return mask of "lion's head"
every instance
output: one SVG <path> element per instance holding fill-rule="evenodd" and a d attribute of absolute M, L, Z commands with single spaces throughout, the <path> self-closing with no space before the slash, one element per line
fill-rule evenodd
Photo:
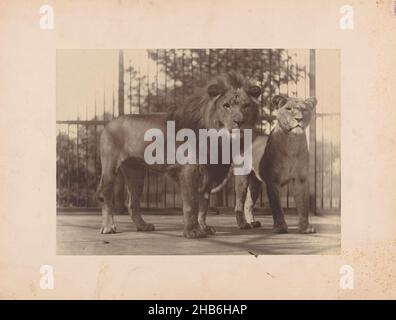
<path fill-rule="evenodd" d="M 218 76 L 210 80 L 205 87 L 198 89 L 190 96 L 186 100 L 183 105 L 179 105 L 170 110 L 169 116 L 170 120 L 175 120 L 177 128 L 206 129 L 213 128 L 218 129 L 225 128 L 229 130 L 238 129 L 252 128 L 258 119 L 258 98 L 261 94 L 261 88 L 249 82 L 241 75 L 235 72 L 230 72 Z"/>
<path fill-rule="evenodd" d="M 305 100 L 296 98 L 288 98 L 281 95 L 277 95 L 272 98 L 271 102 L 277 110 L 277 120 L 280 127 L 284 132 L 293 134 L 297 135 L 305 133 L 305 128 L 309 125 L 312 115 L 313 110 L 317 104 L 317 100 L 314 96 Z"/>

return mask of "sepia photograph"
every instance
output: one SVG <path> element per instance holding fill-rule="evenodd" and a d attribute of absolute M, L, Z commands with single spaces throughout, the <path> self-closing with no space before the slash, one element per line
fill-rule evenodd
<path fill-rule="evenodd" d="M 279 310 L 279 304 L 264 304 L 269 300 L 388 300 L 396 298 L 396 238 L 395 109 L 396 0 L 280 0 L 190 0 L 60 0 L 44 1 L 0 0 L 0 300 L 100 300 L 97 310 L 111 317 L 118 306 L 109 304 L 113 300 L 129 300 L 128 310 L 135 319 L 237 316 L 250 319 L 254 311 Z M 282 309 L 305 314 L 309 304 L 291 305 Z M 54 303 L 57 309 L 75 312 L 74 307 Z M 320 304 L 321 311 L 339 312 L 338 308 Z"/>
<path fill-rule="evenodd" d="M 119 50 L 58 50 L 56 64 L 57 135 L 56 147 L 57 255 L 148 255 L 339 254 L 341 242 L 340 165 L 340 50 L 322 49 L 123 49 Z M 246 134 L 238 136 L 245 148 L 241 153 L 252 158 L 251 166 L 241 173 L 236 174 L 233 161 L 225 158 L 224 153 L 233 153 L 223 136 L 202 136 L 203 129 L 234 131 L 252 130 L 248 142 Z M 196 147 L 181 130 L 191 129 Z M 213 162 L 211 157 L 221 149 L 222 157 Z M 148 143 L 159 138 L 165 143 L 161 146 Z M 150 148 L 154 150 L 154 159 L 146 159 Z M 149 130 L 160 130 L 162 137 L 150 134 Z M 181 149 L 169 150 L 174 142 Z M 176 161 L 182 153 L 188 157 Z M 197 159 L 191 159 L 191 154 L 197 154 Z"/>

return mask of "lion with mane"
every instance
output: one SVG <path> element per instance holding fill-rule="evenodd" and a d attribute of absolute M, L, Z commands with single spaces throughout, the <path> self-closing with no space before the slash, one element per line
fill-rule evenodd
<path fill-rule="evenodd" d="M 124 176 L 129 196 L 128 212 L 138 231 L 154 231 L 154 226 L 144 221 L 140 213 L 140 202 L 147 168 L 159 172 L 166 173 L 176 181 L 180 188 L 184 223 L 184 230 L 183 235 L 188 238 L 199 238 L 215 232 L 213 228 L 206 225 L 206 214 L 208 207 L 209 199 L 208 192 L 219 182 L 225 179 L 230 168 L 230 164 L 204 165 L 200 164 L 147 164 L 144 159 L 144 150 L 150 142 L 144 140 L 145 131 L 155 128 L 162 131 L 166 141 L 167 121 L 175 121 L 176 130 L 187 128 L 196 132 L 200 129 L 225 129 L 230 131 L 234 129 L 246 129 L 253 128 L 258 118 L 258 98 L 261 94 L 261 89 L 236 72 L 231 72 L 214 77 L 202 88 L 198 88 L 180 105 L 175 106 L 170 109 L 168 114 L 155 114 L 125 115 L 111 121 L 106 126 L 102 133 L 100 141 L 100 152 L 102 171 L 97 194 L 102 203 L 102 224 L 100 232 L 105 234 L 116 232 L 113 216 L 113 208 L 112 201 L 114 184 L 116 176 L 119 171 Z M 207 178 L 204 187 L 202 187 L 203 175 Z"/>

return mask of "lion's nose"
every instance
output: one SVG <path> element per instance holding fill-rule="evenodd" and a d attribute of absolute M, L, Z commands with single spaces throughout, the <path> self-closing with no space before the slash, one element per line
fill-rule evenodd
<path fill-rule="evenodd" d="M 295 120 L 299 122 L 301 122 L 303 119 L 302 115 L 297 115 L 296 117 L 295 115 Z"/>

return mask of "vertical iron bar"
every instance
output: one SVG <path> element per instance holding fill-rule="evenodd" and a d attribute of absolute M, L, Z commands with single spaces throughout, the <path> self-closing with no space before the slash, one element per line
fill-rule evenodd
<path fill-rule="evenodd" d="M 106 102 L 105 90 L 105 86 L 104 84 L 103 99 L 103 120 L 105 120 L 106 116 L 106 106 L 105 102 L 106 104 L 105 100 Z"/>
<path fill-rule="evenodd" d="M 316 143 L 316 109 L 313 110 L 312 119 L 309 128 L 309 164 L 309 169 L 310 177 L 309 181 L 310 207 L 314 214 L 316 214 L 316 189 L 317 175 L 316 168 L 317 164 Z M 310 49 L 309 72 L 309 82 L 310 96 L 316 96 L 316 56 L 315 49 Z"/>
<path fill-rule="evenodd" d="M 203 77 L 202 69 L 203 69 L 202 61 L 202 57 L 203 49 L 199 49 L 199 69 L 200 77 L 200 81 L 202 81 Z"/>
<path fill-rule="evenodd" d="M 330 209 L 334 208 L 333 207 L 333 143 L 332 136 L 330 136 Z"/>
<path fill-rule="evenodd" d="M 159 55 L 159 51 L 160 50 L 156 49 L 156 75 L 155 79 L 156 89 L 156 101 L 159 102 L 158 100 L 159 96 L 159 88 L 158 79 L 159 65 L 158 61 Z M 156 189 L 155 194 L 156 208 L 158 208 L 158 174 L 155 175 Z"/>
<path fill-rule="evenodd" d="M 141 77 L 140 66 L 139 68 L 138 85 L 138 112 L 140 115 L 141 111 Z"/>
<path fill-rule="evenodd" d="M 164 102 L 166 105 L 167 101 L 167 74 L 168 70 L 167 66 L 168 62 L 167 55 L 167 51 L 165 48 L 164 53 L 165 68 L 164 81 Z"/>
<path fill-rule="evenodd" d="M 149 70 L 150 72 L 149 67 L 149 57 L 147 54 L 147 108 L 146 112 L 150 112 L 151 109 L 150 104 L 150 87 Z"/>
<path fill-rule="evenodd" d="M 129 106 L 130 112 L 128 113 L 132 114 L 133 113 L 132 110 L 132 69 L 131 60 L 129 60 Z"/>
<path fill-rule="evenodd" d="M 289 197 L 290 199 L 290 183 L 287 184 L 286 199 L 286 206 L 289 210 L 290 206 L 290 202 Z M 280 92 L 280 86 L 279 87 L 279 94 Z M 288 61 L 287 63 L 287 69 L 288 67 Z M 287 85 L 287 91 L 288 89 L 288 83 Z M 287 77 L 287 81 L 289 80 Z M 280 80 L 279 83 L 280 84 Z"/>
<path fill-rule="evenodd" d="M 61 159 L 61 131 L 62 130 L 58 129 L 57 139 L 56 143 L 57 153 L 56 171 L 57 187 L 57 207 L 60 207 L 60 195 L 61 191 L 60 184 L 60 179 Z"/>
<path fill-rule="evenodd" d="M 298 97 L 298 87 L 299 75 L 299 71 L 298 67 L 299 69 L 298 63 L 297 52 L 296 55 L 296 77 L 295 81 L 296 85 L 296 97 Z"/>
<path fill-rule="evenodd" d="M 211 49 L 209 49 L 208 56 L 208 74 L 210 78 L 211 76 L 211 62 L 212 64 L 211 59 Z"/>
<path fill-rule="evenodd" d="M 97 169 L 97 131 L 96 124 L 94 124 L 94 138 L 95 150 L 95 154 L 93 155 L 94 159 L 94 182 L 96 185 Z M 98 117 L 97 116 L 97 111 L 96 96 L 96 92 L 95 95 L 95 111 L 94 120 L 96 121 Z"/>
<path fill-rule="evenodd" d="M 185 96 L 185 51 L 186 50 L 182 49 L 182 71 L 181 69 L 182 75 L 182 102 L 184 102 Z"/>
<path fill-rule="evenodd" d="M 287 56 L 286 65 L 286 79 L 287 93 L 288 98 L 289 96 L 289 52 L 290 51 L 286 50 L 286 58 Z"/>
<path fill-rule="evenodd" d="M 115 95 L 114 88 L 114 84 L 113 82 L 113 86 L 112 101 L 112 117 L 114 120 L 115 112 Z"/>
<path fill-rule="evenodd" d="M 118 105 L 119 111 L 118 115 L 120 116 L 124 115 L 124 61 L 123 52 L 121 49 L 119 52 L 119 78 L 118 97 Z"/>
<path fill-rule="evenodd" d="M 173 85 L 174 93 L 174 104 L 177 104 L 177 98 L 176 93 L 177 85 L 176 87 L 177 70 L 176 53 L 176 49 L 174 49 L 173 65 L 174 71 L 174 81 Z"/>
<path fill-rule="evenodd" d="M 193 49 L 190 50 L 191 56 L 191 76 L 192 84 L 195 84 L 194 77 L 194 64 L 193 66 L 194 58 Z"/>
<path fill-rule="evenodd" d="M 324 150 L 324 118 L 323 113 L 322 111 L 321 120 L 322 129 L 321 132 L 321 165 L 322 163 L 321 170 L 322 183 L 321 190 L 321 209 L 324 209 L 324 183 L 325 169 Z"/>
<path fill-rule="evenodd" d="M 220 49 L 215 49 L 216 53 L 216 70 L 218 75 L 220 72 L 220 58 L 219 60 L 220 53 Z"/>
<path fill-rule="evenodd" d="M 79 175 L 79 125 L 77 122 L 77 135 L 76 144 L 76 148 L 77 160 L 76 158 L 77 164 L 76 162 L 77 167 L 77 171 L 76 175 L 77 181 L 77 208 L 79 205 L 79 200 L 80 196 L 79 187 L 80 182 Z M 79 121 L 79 116 L 78 119 Z"/>
<path fill-rule="evenodd" d="M 86 176 L 86 207 L 90 206 L 89 205 L 88 188 L 89 190 L 89 175 L 88 166 L 89 162 L 88 161 L 88 145 L 89 139 L 88 128 L 88 124 L 86 124 L 86 155 L 85 153 L 86 161 L 86 168 L 85 172 Z"/>
<path fill-rule="evenodd" d="M 164 53 L 165 68 L 164 83 L 164 101 L 166 105 L 167 103 L 167 65 L 168 61 L 167 56 L 167 51 L 165 48 Z M 165 174 L 163 177 L 164 190 L 163 195 L 164 193 L 164 208 L 168 207 L 167 206 L 167 178 Z"/>
<path fill-rule="evenodd" d="M 67 127 L 67 134 L 68 138 L 67 147 L 67 185 L 68 193 L 67 191 L 68 197 L 68 206 L 71 206 L 71 198 L 70 191 L 71 193 L 70 186 L 70 124 L 68 124 Z"/>
<path fill-rule="evenodd" d="M 176 96 L 177 98 L 176 91 L 177 87 L 176 86 L 177 69 L 176 54 L 176 49 L 174 49 L 174 60 L 173 58 L 174 68 L 175 75 L 174 80 L 174 104 L 177 104 L 177 101 Z M 174 182 L 173 184 L 173 208 L 177 207 L 176 206 L 175 204 L 176 202 L 176 190 Z"/>
<path fill-rule="evenodd" d="M 156 95 L 158 99 L 159 90 L 158 92 L 159 88 L 158 78 L 159 68 L 159 61 L 158 63 L 159 55 L 159 51 L 160 50 L 156 49 L 156 76 L 155 80 L 156 84 Z"/>
<path fill-rule="evenodd" d="M 261 80 L 260 85 L 262 89 L 260 99 L 260 133 L 263 134 L 263 124 L 264 104 L 264 90 L 265 92 L 264 85 L 264 50 L 260 50 L 260 68 Z"/>

